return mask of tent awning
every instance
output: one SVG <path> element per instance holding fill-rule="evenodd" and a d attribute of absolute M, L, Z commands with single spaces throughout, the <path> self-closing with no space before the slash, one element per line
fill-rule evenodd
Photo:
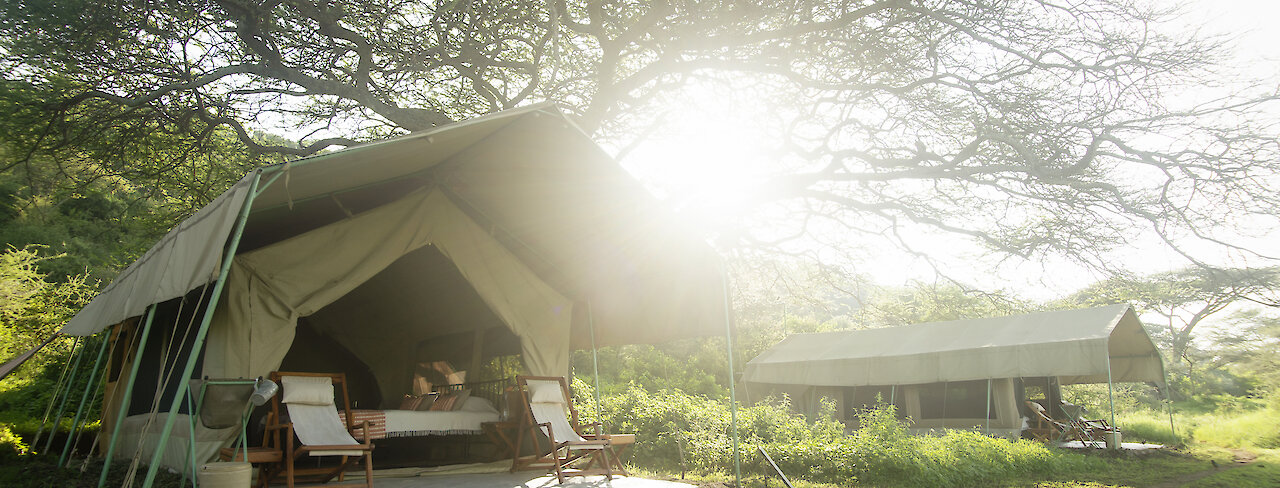
<path fill-rule="evenodd" d="M 793 335 L 747 363 L 745 380 L 752 383 L 836 386 L 899 385 L 1001 378 L 1057 376 L 1063 384 L 1107 382 L 1109 366 L 1113 381 L 1164 383 L 1163 365 L 1160 355 L 1129 305 L 1116 305 L 1085 309 L 1038 313 L 1024 315 L 943 322 L 865 330 Z"/>
<path fill-rule="evenodd" d="M 238 252 L 245 254 L 394 202 L 423 187 L 438 189 L 542 280 L 573 302 L 590 305 L 598 345 L 656 342 L 722 333 L 725 317 L 719 258 L 709 245 L 676 224 L 670 213 L 553 105 L 538 105 L 501 112 L 451 125 L 264 168 L 260 193 L 254 198 Z M 180 225 L 119 276 L 61 330 L 68 335 L 90 335 L 127 318 L 141 315 L 148 305 L 175 298 L 216 278 L 222 251 L 245 199 L 252 174 Z M 575 322 L 574 347 L 586 346 L 589 336 L 583 323 Z"/>

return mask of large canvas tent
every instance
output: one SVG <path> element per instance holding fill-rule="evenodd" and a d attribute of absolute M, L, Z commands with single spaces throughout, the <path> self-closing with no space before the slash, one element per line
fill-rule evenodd
<path fill-rule="evenodd" d="M 1162 358 L 1129 305 L 1114 305 L 1092 308 L 862 330 L 792 335 L 747 363 L 744 378 L 751 399 L 786 393 L 800 411 L 813 411 L 820 397 L 835 399 L 846 418 L 853 407 L 875 402 L 875 395 L 899 405 L 901 413 L 913 417 L 916 429 L 981 427 L 997 433 L 1013 433 L 1021 430 L 1019 391 L 1024 379 L 1054 378 L 1053 384 L 1136 382 L 1165 383 Z M 949 414 L 937 404 L 950 398 L 957 414 Z"/>
<path fill-rule="evenodd" d="M 177 227 L 112 282 L 61 331 L 86 337 L 111 327 L 118 339 L 104 400 L 104 430 L 120 444 L 119 458 L 165 446 L 153 460 L 170 467 L 186 464 L 187 422 L 181 408 L 182 377 L 253 378 L 277 368 L 293 348 L 300 320 L 368 366 L 385 403 L 400 396 L 409 385 L 415 346 L 434 341 L 456 341 L 478 351 L 486 341 L 515 343 L 530 373 L 565 376 L 571 348 L 654 342 L 723 333 L 728 319 L 722 265 L 712 249 L 685 229 L 603 151 L 553 106 L 535 106 L 256 170 Z M 236 433 L 197 429 L 197 459 L 206 459 Z M 161 386 L 130 394 L 129 370 L 142 368 L 138 381 Z M 118 432 L 111 428 L 118 415 L 126 418 Z M 135 356 L 125 352 L 150 338 Z"/>

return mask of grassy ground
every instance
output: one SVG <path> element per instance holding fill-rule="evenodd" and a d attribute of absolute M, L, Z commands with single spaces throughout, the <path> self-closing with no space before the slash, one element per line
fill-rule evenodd
<path fill-rule="evenodd" d="M 78 467 L 59 469 L 54 466 L 58 463 L 56 457 L 37 455 L 31 455 L 0 460 L 0 486 L 8 488 L 96 488 L 102 465 L 100 460 L 86 464 L 83 472 Z M 109 471 L 106 486 L 122 486 L 128 467 L 128 463 L 114 463 Z M 178 488 L 182 486 L 180 476 L 161 470 L 153 486 L 159 488 Z M 137 485 L 141 485 L 141 478 L 147 473 L 144 466 L 137 475 Z"/>
<path fill-rule="evenodd" d="M 1084 453 L 1071 450 L 1054 450 L 1058 456 L 1089 458 L 1097 462 L 1071 464 L 1091 466 L 1089 470 L 1060 473 L 1044 479 L 1026 479 L 995 485 L 1005 488 L 1259 488 L 1280 486 L 1280 450 L 1235 450 L 1199 444 L 1189 448 L 1150 451 L 1142 454 L 1126 453 L 1111 453 L 1099 450 Z M 701 486 L 732 486 L 732 476 L 722 473 L 675 473 L 632 468 L 634 476 L 681 481 Z M 815 483 L 799 479 L 800 473 L 790 473 L 795 488 L 835 488 L 843 486 L 894 488 L 914 486 L 908 483 L 864 484 L 833 484 Z M 744 488 L 780 488 L 784 486 L 777 476 L 765 476 L 760 473 L 744 473 Z M 1236 461 L 1245 452 L 1256 455 L 1256 459 L 1246 464 Z"/>

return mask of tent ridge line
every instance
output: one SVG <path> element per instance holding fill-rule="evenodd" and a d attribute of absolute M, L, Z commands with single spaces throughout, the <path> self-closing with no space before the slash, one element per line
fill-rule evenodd
<path fill-rule="evenodd" d="M 329 153 L 317 154 L 261 167 L 265 174 L 274 173 L 282 170 L 284 166 L 291 165 L 295 167 L 329 159 L 340 154 L 347 154 L 391 143 L 398 143 L 431 137 L 447 131 L 482 123 L 488 123 L 505 118 L 511 119 L 508 123 L 517 120 L 530 113 L 537 112 L 544 112 L 547 107 L 555 107 L 555 103 L 545 102 L 505 111 L 495 112 L 477 117 L 454 122 L 434 127 L 421 131 L 404 134 L 378 140 L 370 141 Z M 496 129 L 500 129 L 507 124 L 503 124 Z"/>

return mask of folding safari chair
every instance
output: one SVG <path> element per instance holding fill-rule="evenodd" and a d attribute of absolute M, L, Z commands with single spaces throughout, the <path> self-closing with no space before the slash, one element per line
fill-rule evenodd
<path fill-rule="evenodd" d="M 281 392 L 273 398 L 263 443 L 284 453 L 281 462 L 264 466 L 259 476 L 261 486 L 266 487 L 274 477 L 283 475 L 289 488 L 293 488 L 296 480 L 303 477 L 314 477 L 323 484 L 334 478 L 341 482 L 344 478 L 344 472 L 360 458 L 364 460 L 365 482 L 361 484 L 342 485 L 372 487 L 372 444 L 367 435 L 369 423 L 365 422 L 358 427 L 340 420 L 335 402 L 337 391 L 341 392 L 341 404 L 347 419 L 352 419 L 345 378 L 343 373 L 317 373 L 271 372 L 270 379 L 280 385 Z M 302 468 L 295 465 L 303 457 L 339 457 L 337 465 Z M 363 442 L 358 441 L 351 435 L 354 428 L 361 428 Z"/>
<path fill-rule="evenodd" d="M 1041 404 L 1028 400 L 1024 403 L 1033 414 L 1028 431 L 1034 439 L 1046 442 L 1061 442 L 1069 440 L 1076 440 L 1087 441 L 1087 434 L 1070 422 L 1062 422 L 1052 418 Z"/>
<path fill-rule="evenodd" d="M 626 475 L 607 435 L 603 434 L 599 422 L 584 425 L 578 424 L 578 416 L 568 392 L 564 377 L 547 377 L 519 376 L 517 380 L 519 393 L 527 407 L 524 411 L 517 431 L 516 450 L 511 470 L 530 469 L 554 470 L 560 483 L 564 483 L 567 476 L 605 475 L 610 481 L 615 473 Z M 523 453 L 527 435 L 534 452 L 530 454 Z M 582 428 L 593 426 L 595 432 L 584 435 Z"/>

